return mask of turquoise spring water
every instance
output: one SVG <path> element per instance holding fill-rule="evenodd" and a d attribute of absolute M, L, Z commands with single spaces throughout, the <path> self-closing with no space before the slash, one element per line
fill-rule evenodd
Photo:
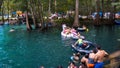
<path fill-rule="evenodd" d="M 23 26 L 0 26 L 0 68 L 38 68 L 42 65 L 46 68 L 55 68 L 59 65 L 61 65 L 65 68 L 67 68 L 70 57 L 72 54 L 73 53 L 71 48 L 70 45 L 74 42 L 71 40 L 62 40 L 61 37 L 60 32 L 61 34 L 61 28 L 52 28 L 46 32 L 42 32 L 38 30 L 34 30 L 30 32 L 26 31 L 26 30 L 25 26 L 21 25 Z M 89 31 L 85 32 L 81 32 L 81 34 L 85 36 L 87 40 L 92 41 L 90 42 L 96 43 L 102 46 L 102 48 L 106 50 L 109 53 L 113 52 L 117 50 L 120 50 L 120 26 L 103 26 L 99 27 L 89 26 L 88 25 Z M 9 32 L 10 28 L 11 28 L 14 27 L 15 29 L 15 31 L 13 32 Z"/>

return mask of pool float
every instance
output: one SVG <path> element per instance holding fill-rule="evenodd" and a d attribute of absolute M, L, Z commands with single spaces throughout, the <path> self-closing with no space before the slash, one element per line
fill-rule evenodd
<path fill-rule="evenodd" d="M 72 46 L 71 46 L 73 50 L 74 50 L 81 53 L 88 53 L 92 52 L 92 50 L 88 50 L 91 46 L 95 47 L 93 43 L 89 41 L 85 40 L 82 41 L 85 43 L 87 43 L 87 47 L 86 45 L 83 49 L 82 45 L 80 48 L 80 46 L 76 46 L 72 44 Z"/>
<path fill-rule="evenodd" d="M 62 36 L 68 38 L 72 37 L 72 34 L 71 33 L 67 34 L 65 34 L 62 30 L 61 35 Z"/>
<path fill-rule="evenodd" d="M 72 39 L 76 40 L 80 38 L 82 39 L 86 39 L 85 38 L 84 36 L 80 36 L 80 37 L 72 35 Z"/>
<path fill-rule="evenodd" d="M 78 27 L 77 30 L 80 31 L 88 31 L 88 29 L 86 28 L 82 28 Z"/>
<path fill-rule="evenodd" d="M 76 51 L 82 53 L 87 53 L 85 54 L 90 53 L 93 51 L 91 50 L 85 50 L 91 46 L 89 45 L 84 49 L 81 47 L 79 47 L 72 45 L 72 48 Z"/>

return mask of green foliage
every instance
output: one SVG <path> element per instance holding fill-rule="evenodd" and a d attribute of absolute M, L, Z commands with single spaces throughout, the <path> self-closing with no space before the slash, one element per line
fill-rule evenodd
<path fill-rule="evenodd" d="M 68 25 L 69 26 L 71 26 L 74 20 L 74 18 L 70 17 L 72 18 L 65 18 L 57 19 L 56 18 L 55 23 L 60 26 L 64 23 Z"/>
<path fill-rule="evenodd" d="M 12 13 L 10 12 L 21 10 L 22 11 L 26 10 L 25 6 L 25 2 L 22 1 L 24 0 L 4 0 L 2 4 L 2 5 L 4 8 L 4 13 L 7 14 L 9 10 L 9 13 Z"/>
<path fill-rule="evenodd" d="M 55 11 L 58 12 L 65 12 L 70 10 L 74 10 L 75 8 L 75 0 L 56 0 L 56 4 L 57 4 L 56 7 L 56 11 L 55 8 L 55 1 L 54 3 L 55 0 L 51 0 L 50 4 L 51 4 L 50 8 L 51 6 L 51 12 L 54 13 Z M 24 11 L 26 11 L 26 6 L 28 5 L 25 3 L 31 0 L 3 0 L 4 2 L 3 1 L 4 8 L 4 12 L 6 12 L 7 14 L 8 9 L 7 8 L 9 7 L 10 12 L 19 10 Z M 96 4 L 95 0 L 79 0 L 79 11 L 81 15 L 87 15 L 93 12 L 95 12 L 96 8 Z M 111 8 L 113 3 L 111 2 L 113 1 L 107 0 L 103 0 L 105 2 L 104 3 L 103 10 L 106 12 L 112 10 L 107 8 Z M 43 7 L 43 11 L 47 13 L 49 8 L 49 0 L 40 0 L 42 4 Z M 120 8 L 119 5 L 116 5 L 116 9 L 118 12 Z M 100 0 L 100 5 L 102 9 L 102 5 L 101 4 L 102 4 L 101 0 Z M 34 0 L 32 1 L 36 2 L 39 0 Z M 115 2 L 115 4 L 120 2 L 118 1 L 119 2 Z M 32 4 L 28 4 L 29 6 Z M 9 5 L 8 3 L 9 1 Z"/>

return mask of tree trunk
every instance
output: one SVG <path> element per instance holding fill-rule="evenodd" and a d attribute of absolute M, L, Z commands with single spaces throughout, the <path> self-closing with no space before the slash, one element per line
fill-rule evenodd
<path fill-rule="evenodd" d="M 29 9 L 30 9 L 32 16 L 33 21 L 35 28 L 37 28 L 42 27 L 43 29 L 43 17 L 42 8 L 41 1 L 39 0 L 30 0 L 30 2 L 28 2 L 30 5 Z M 39 25 L 40 24 L 42 25 Z"/>
<path fill-rule="evenodd" d="M 100 17 L 99 13 L 100 9 L 100 0 L 96 0 L 97 10 L 96 9 L 97 13 L 96 18 L 95 17 L 94 25 L 100 25 L 101 24 L 100 21 Z"/>
<path fill-rule="evenodd" d="M 114 23 L 115 15 L 115 6 L 113 6 L 115 5 L 111 6 L 111 11 L 109 20 L 109 24 L 113 24 Z M 112 0 L 111 4 L 112 3 L 113 3 L 117 0 Z"/>
<path fill-rule="evenodd" d="M 39 19 L 41 20 L 39 20 L 41 24 L 41 27 L 44 28 L 44 23 L 43 16 L 43 12 L 41 2 L 38 0 L 38 5 L 39 13 L 38 11 L 39 15 Z"/>
<path fill-rule="evenodd" d="M 29 22 L 28 17 L 28 2 L 26 0 L 26 10 L 25 14 L 26 20 L 26 26 L 28 31 L 32 30 L 32 28 Z"/>
<path fill-rule="evenodd" d="M 9 9 L 10 11 L 9 6 L 9 0 L 7 2 L 7 3 L 8 15 L 8 24 L 9 22 Z"/>
<path fill-rule="evenodd" d="M 55 14 L 56 12 L 56 8 L 57 4 L 56 0 L 54 0 L 55 10 Z"/>
<path fill-rule="evenodd" d="M 101 19 L 103 19 L 103 15 L 104 9 L 104 0 L 100 1 L 102 2 L 102 15 Z"/>
<path fill-rule="evenodd" d="M 43 16 L 43 12 L 41 2 L 40 0 L 36 0 L 34 3 L 35 7 L 34 5 L 35 10 L 34 8 L 35 13 L 34 16 L 35 14 L 35 19 L 36 19 L 39 25 L 39 28 L 40 26 L 42 30 L 44 28 L 44 24 L 43 21 L 44 23 Z"/>
<path fill-rule="evenodd" d="M 0 10 L 3 2 L 3 1 L 4 0 L 0 0 Z"/>
<path fill-rule="evenodd" d="M 29 22 L 28 17 L 28 12 L 25 13 L 26 17 L 26 26 L 28 31 L 32 30 L 32 28 Z"/>
<path fill-rule="evenodd" d="M 48 15 L 49 17 L 51 14 L 51 0 L 49 0 L 49 4 Z"/>
<path fill-rule="evenodd" d="M 4 7 L 3 5 L 1 9 L 2 15 L 2 23 L 3 25 L 5 21 L 4 18 Z"/>
<path fill-rule="evenodd" d="M 4 8 L 2 5 L 3 1 L 4 0 L 0 0 L 0 8 L 2 15 L 2 23 L 1 24 L 5 23 L 4 22 L 4 10 L 3 12 Z"/>
<path fill-rule="evenodd" d="M 32 9 L 35 7 L 32 3 L 34 2 L 30 1 L 27 3 L 31 4 L 30 7 L 31 12 L 33 21 L 35 28 L 39 28 L 39 27 L 35 19 L 35 11 Z"/>
<path fill-rule="evenodd" d="M 79 0 L 76 0 L 75 11 L 75 15 L 74 20 L 73 27 L 79 27 L 80 23 L 79 25 Z"/>

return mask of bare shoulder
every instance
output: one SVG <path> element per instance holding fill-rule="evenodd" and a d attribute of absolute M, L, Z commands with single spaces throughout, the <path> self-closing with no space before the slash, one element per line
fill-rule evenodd
<path fill-rule="evenodd" d="M 108 55 L 108 54 L 104 49 L 103 51 L 104 53 Z"/>

